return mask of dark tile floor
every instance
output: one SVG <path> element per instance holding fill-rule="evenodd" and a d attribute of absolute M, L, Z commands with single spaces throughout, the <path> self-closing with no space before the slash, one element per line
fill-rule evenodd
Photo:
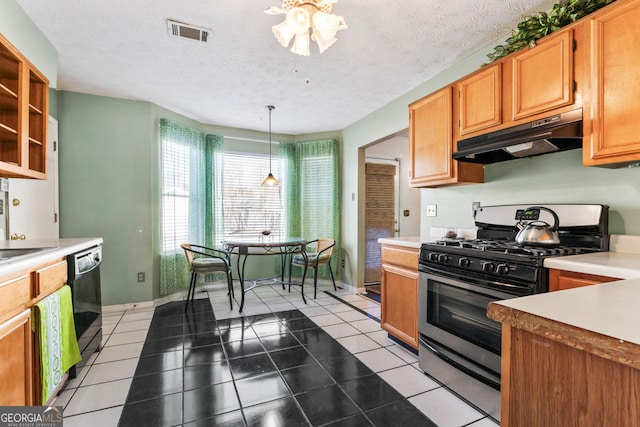
<path fill-rule="evenodd" d="M 236 426 L 436 426 L 398 392 L 299 310 L 294 310 L 236 318 L 216 320 L 209 299 L 199 299 L 184 313 L 183 302 L 172 302 L 156 308 L 151 323 L 120 419 L 119 426 L 211 426 L 215 425 Z"/>

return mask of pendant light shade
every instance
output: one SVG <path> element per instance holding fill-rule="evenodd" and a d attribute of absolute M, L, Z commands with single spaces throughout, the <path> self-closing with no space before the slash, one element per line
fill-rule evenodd
<path fill-rule="evenodd" d="M 273 176 L 271 168 L 271 148 L 272 142 L 271 119 L 271 112 L 276 108 L 272 105 L 269 105 L 266 107 L 269 111 L 269 173 L 267 177 L 263 181 L 261 185 L 264 186 L 279 186 L 279 181 Z"/>

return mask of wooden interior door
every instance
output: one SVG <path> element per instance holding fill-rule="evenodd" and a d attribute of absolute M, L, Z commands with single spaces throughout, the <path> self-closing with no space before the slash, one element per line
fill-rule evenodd
<path fill-rule="evenodd" d="M 365 170 L 365 283 L 380 282 L 381 274 L 381 246 L 377 239 L 394 236 L 396 225 L 395 213 L 396 209 L 395 181 L 396 169 L 395 165 L 386 164 L 366 163 Z"/>

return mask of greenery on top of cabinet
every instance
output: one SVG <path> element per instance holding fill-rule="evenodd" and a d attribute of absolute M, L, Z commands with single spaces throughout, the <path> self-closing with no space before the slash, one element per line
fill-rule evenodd
<path fill-rule="evenodd" d="M 491 62 L 499 59 L 511 53 L 519 50 L 525 47 L 531 47 L 535 46 L 537 40 L 565 26 L 570 24 L 587 15 L 615 1 L 616 0 L 567 0 L 553 6 L 549 12 L 540 12 L 535 15 L 529 16 L 522 20 L 512 32 L 512 35 L 506 40 L 504 45 L 499 45 L 494 48 L 494 52 L 487 55 Z"/>

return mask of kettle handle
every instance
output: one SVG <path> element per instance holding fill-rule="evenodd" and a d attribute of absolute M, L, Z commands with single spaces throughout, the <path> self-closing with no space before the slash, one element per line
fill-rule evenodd
<path fill-rule="evenodd" d="M 551 227 L 551 231 L 557 231 L 559 226 L 559 218 L 557 214 L 551 209 L 546 207 L 540 206 L 535 206 L 527 208 L 527 210 L 532 209 L 536 209 L 543 210 L 549 212 L 552 216 L 554 220 L 553 224 Z"/>

